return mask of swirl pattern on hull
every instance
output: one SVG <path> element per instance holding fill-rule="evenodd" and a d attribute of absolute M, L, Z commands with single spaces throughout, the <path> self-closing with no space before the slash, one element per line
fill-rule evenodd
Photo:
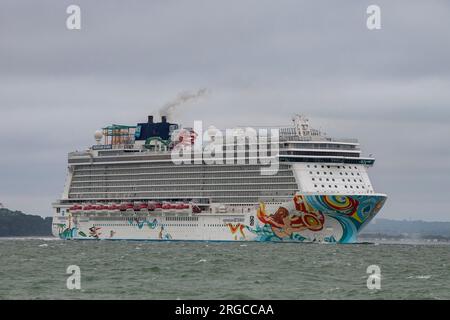
<path fill-rule="evenodd" d="M 257 241 L 290 241 L 333 242 L 348 243 L 355 242 L 357 234 L 362 225 L 370 221 L 383 205 L 385 200 L 385 196 L 375 195 L 360 195 L 356 196 L 348 195 L 296 195 L 291 203 L 287 203 L 279 207 L 273 214 L 269 214 L 265 204 L 261 202 L 257 214 L 258 220 L 263 225 L 258 225 L 254 228 L 248 228 L 248 230 L 255 234 Z"/>

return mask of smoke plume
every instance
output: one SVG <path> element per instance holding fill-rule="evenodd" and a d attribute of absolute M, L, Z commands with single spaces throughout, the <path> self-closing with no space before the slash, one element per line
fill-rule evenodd
<path fill-rule="evenodd" d="M 196 92 L 182 92 L 177 95 L 176 99 L 172 101 L 167 103 L 159 110 L 160 116 L 166 116 L 169 120 L 172 118 L 177 107 L 183 104 L 194 101 L 208 94 L 208 89 L 204 88 L 203 88 L 201 89 L 200 89 Z"/>

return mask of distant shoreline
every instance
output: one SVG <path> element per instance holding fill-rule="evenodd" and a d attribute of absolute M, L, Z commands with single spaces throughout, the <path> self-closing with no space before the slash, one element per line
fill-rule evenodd
<path fill-rule="evenodd" d="M 52 218 L 48 217 L 44 218 L 38 215 L 29 215 L 24 213 L 20 211 L 13 211 L 8 209 L 2 208 L 0 210 L 0 237 L 53 237 L 51 230 L 52 224 Z"/>

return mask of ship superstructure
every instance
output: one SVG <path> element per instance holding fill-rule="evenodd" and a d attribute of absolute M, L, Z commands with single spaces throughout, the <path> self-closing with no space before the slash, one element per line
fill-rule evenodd
<path fill-rule="evenodd" d="M 223 131 L 209 127 L 203 141 L 195 146 L 204 133 L 169 122 L 165 116 L 157 123 L 151 115 L 147 121 L 134 126 L 110 125 L 95 134 L 96 144 L 86 151 L 69 153 L 68 172 L 62 197 L 54 206 L 53 234 L 64 239 L 131 239 L 154 240 L 283 241 L 354 242 L 359 231 L 380 210 L 387 196 L 375 193 L 368 175 L 368 168 L 374 164 L 375 158 L 362 156 L 359 142 L 354 139 L 334 139 L 311 127 L 304 116 L 294 116 L 292 125 L 284 127 L 258 128 L 255 140 L 247 136 L 248 128 L 236 128 L 233 135 L 243 135 L 242 148 L 238 144 L 231 147 L 223 138 L 218 145 L 219 137 L 226 136 Z M 179 164 L 174 159 L 174 150 L 187 145 L 193 161 Z M 215 163 L 196 156 L 215 146 Z M 217 150 L 223 150 L 222 158 L 231 154 L 235 159 L 218 161 Z M 261 132 L 273 132 L 277 135 L 261 139 Z"/>

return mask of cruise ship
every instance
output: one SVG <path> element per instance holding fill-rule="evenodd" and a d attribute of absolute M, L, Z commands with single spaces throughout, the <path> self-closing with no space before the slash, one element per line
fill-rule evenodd
<path fill-rule="evenodd" d="M 224 131 L 211 126 L 205 130 L 197 125 L 192 128 L 169 122 L 165 115 L 157 122 L 149 115 L 147 121 L 133 126 L 113 124 L 95 132 L 95 143 L 85 151 L 70 152 L 68 156 L 68 170 L 62 197 L 53 204 L 54 212 L 52 231 L 54 236 L 64 239 L 97 240 L 212 241 L 247 241 L 355 243 L 359 233 L 381 209 L 386 199 L 386 194 L 376 193 L 368 176 L 368 169 L 374 165 L 375 158 L 363 156 L 357 139 L 337 139 L 311 127 L 308 118 L 295 114 L 291 124 L 284 126 L 251 128 L 240 127 Z"/>

